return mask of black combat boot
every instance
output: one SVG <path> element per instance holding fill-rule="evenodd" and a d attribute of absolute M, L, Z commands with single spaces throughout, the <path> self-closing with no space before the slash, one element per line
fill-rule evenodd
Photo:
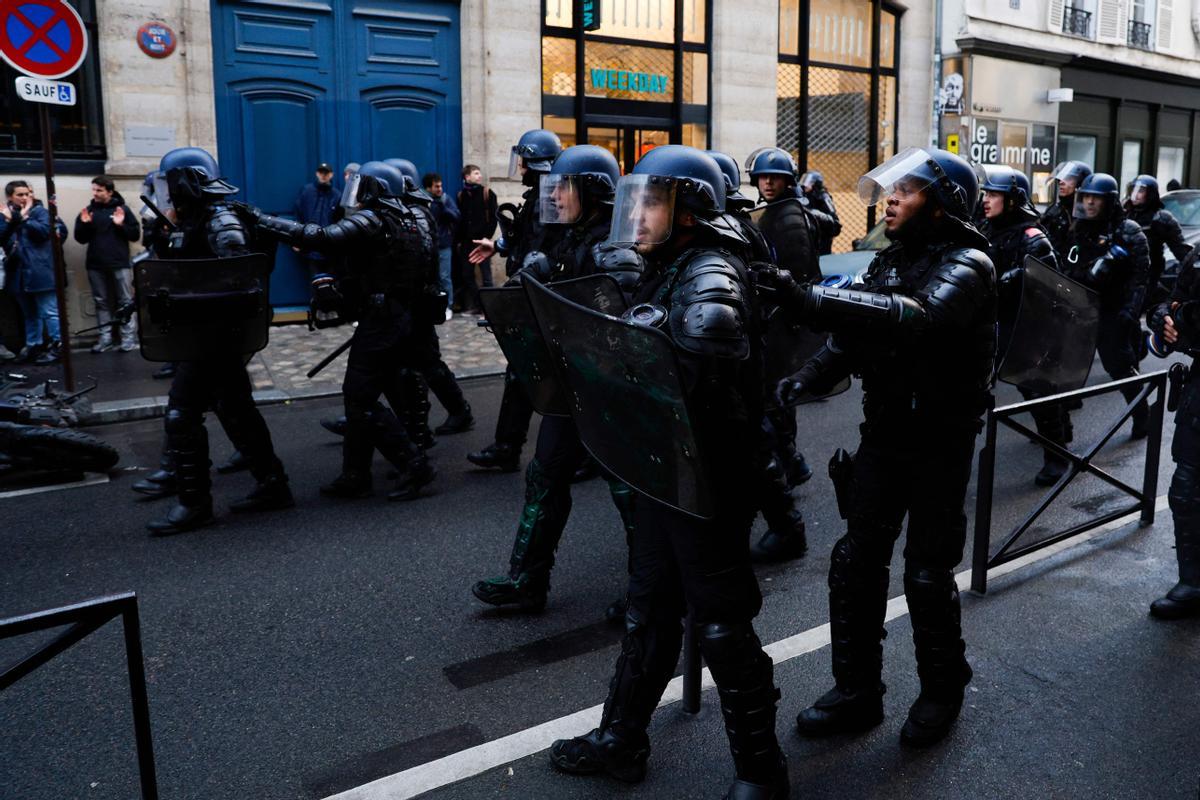
<path fill-rule="evenodd" d="M 199 528 L 214 522 L 209 467 L 207 432 L 201 416 L 187 414 L 177 409 L 169 409 L 165 421 L 170 458 L 175 467 L 176 480 L 178 487 L 178 502 L 164 518 L 152 521 L 146 525 L 152 535 L 171 535 Z"/>
<path fill-rule="evenodd" d="M 499 443 L 492 443 L 479 451 L 468 453 L 466 457 L 470 462 L 482 468 L 489 469 L 497 469 L 503 472 L 516 472 L 520 467 L 521 447 Z"/>
<path fill-rule="evenodd" d="M 220 474 L 231 474 L 250 469 L 250 460 L 239 450 L 235 450 L 227 460 L 216 466 L 216 471 Z"/>
<path fill-rule="evenodd" d="M 134 491 L 154 499 L 164 498 L 175 495 L 178 490 L 175 472 L 170 457 L 168 448 L 164 448 L 160 461 L 159 469 L 133 484 L 130 488 Z"/>
<path fill-rule="evenodd" d="M 413 458 L 408 462 L 406 470 L 400 474 L 395 489 L 388 493 L 388 501 L 412 501 L 424 495 L 423 489 L 435 480 L 437 473 L 427 457 L 422 454 Z"/>
<path fill-rule="evenodd" d="M 755 561 L 763 563 L 777 563 L 802 558 L 807 553 L 806 527 L 801 512 L 793 506 L 782 514 L 765 514 L 769 529 L 751 549 L 751 555 Z"/>
<path fill-rule="evenodd" d="M 775 732 L 776 708 L 780 694 L 773 681 L 773 665 L 749 622 L 732 624 L 716 623 L 702 626 L 698 632 L 701 651 L 717 686 L 727 735 L 736 769 L 736 779 L 725 796 L 729 800 L 781 800 L 789 796 L 789 782 L 786 759 L 780 750 Z"/>
<path fill-rule="evenodd" d="M 435 430 L 436 435 L 451 435 L 466 432 L 474 428 L 474 419 L 470 405 L 464 400 L 461 407 L 449 413 L 447 417 Z"/>
<path fill-rule="evenodd" d="M 829 578 L 829 593 L 832 661 L 835 686 L 797 716 L 797 732 L 803 736 L 812 737 L 863 732 L 879 724 L 883 718 L 883 698 L 886 688 L 881 679 L 882 665 L 882 642 L 886 634 L 883 624 L 886 608 L 889 570 L 886 564 L 890 562 L 890 546 L 878 553 L 854 555 L 855 540 L 894 542 L 896 531 L 880 527 L 879 531 L 865 532 L 853 540 L 849 534 L 836 543 L 832 554 Z"/>
<path fill-rule="evenodd" d="M 332 482 L 321 487 L 320 492 L 325 496 L 346 499 L 355 499 L 364 498 L 373 494 L 371 468 L 374 446 L 372 442 L 373 427 L 368 414 L 359 411 L 352 418 L 348 418 L 343 444 L 343 461 L 342 472 Z"/>
<path fill-rule="evenodd" d="M 913 747 L 925 747 L 940 741 L 949 733 L 961 710 L 965 688 L 972 678 L 972 671 L 965 658 L 965 644 L 961 636 L 961 616 L 959 594 L 952 571 L 919 568 L 910 566 L 906 570 L 904 581 L 906 597 L 910 611 L 921 692 L 911 708 L 900 735 L 901 744 Z"/>
<path fill-rule="evenodd" d="M 554 742 L 550 749 L 550 758 L 555 768 L 563 772 L 582 775 L 604 773 L 624 782 L 635 783 L 644 780 L 650 745 L 646 732 L 652 715 L 675 669 L 682 642 L 682 625 L 679 619 L 652 620 L 631 607 L 626 617 L 626 632 L 599 727 L 585 735 Z"/>
<path fill-rule="evenodd" d="M 1135 408 L 1131 416 L 1132 421 L 1132 425 L 1130 437 L 1134 440 L 1142 439 L 1147 437 L 1149 432 L 1149 411 L 1146 401 L 1142 401 Z M 1135 388 L 1130 395 L 1136 395 L 1137 391 Z M 1133 398 L 1127 396 L 1127 400 Z"/>
<path fill-rule="evenodd" d="M 425 379 L 418 371 L 406 368 L 400 371 L 396 382 L 386 393 L 387 399 L 406 431 L 408 438 L 422 450 L 428 450 L 437 444 L 428 423 L 431 406 L 429 399 L 429 388 Z"/>
<path fill-rule="evenodd" d="M 1176 549 L 1180 581 L 1164 596 L 1151 603 L 1150 612 L 1154 617 L 1165 620 L 1174 620 L 1200 616 L 1200 515 L 1184 514 L 1174 513 Z"/>
<path fill-rule="evenodd" d="M 788 482 L 791 487 L 799 486 L 811 479 L 813 472 L 812 468 L 807 462 L 804 455 L 796 449 L 790 462 L 788 473 Z"/>
<path fill-rule="evenodd" d="M 592 456 L 586 455 L 583 460 L 573 473 L 571 480 L 572 483 L 579 483 L 594 479 L 600 475 L 600 466 Z"/>
<path fill-rule="evenodd" d="M 290 490 L 287 477 L 281 471 L 259 481 L 254 489 L 245 497 L 231 504 L 230 509 L 236 513 L 248 513 L 286 509 L 294 507 L 295 503 L 294 498 Z"/>
<path fill-rule="evenodd" d="M 526 471 L 526 496 L 510 560 L 509 574 L 477 582 L 472 588 L 473 594 L 480 600 L 491 605 L 517 605 L 523 610 L 539 612 L 544 608 L 548 594 L 550 573 L 554 563 L 554 555 L 569 516 L 572 503 L 568 486 L 550 482 L 540 462 L 534 457 Z"/>
<path fill-rule="evenodd" d="M 1067 471 L 1070 465 L 1069 461 L 1046 449 L 1044 453 L 1044 462 L 1042 468 L 1035 476 L 1034 481 L 1036 485 L 1044 487 L 1053 486 Z"/>
<path fill-rule="evenodd" d="M 347 422 L 345 415 L 331 418 L 323 418 L 319 421 L 321 426 L 330 432 L 338 436 L 344 436 L 346 428 Z"/>

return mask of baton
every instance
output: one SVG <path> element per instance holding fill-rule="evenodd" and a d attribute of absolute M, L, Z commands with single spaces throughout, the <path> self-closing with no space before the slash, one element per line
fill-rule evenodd
<path fill-rule="evenodd" d="M 306 373 L 306 377 L 311 379 L 328 366 L 333 361 L 351 346 L 354 337 L 353 335 L 340 345 Z"/>
<path fill-rule="evenodd" d="M 170 231 L 174 232 L 178 231 L 178 226 L 168 218 L 160 210 L 149 198 L 146 194 L 141 194 L 140 198 L 147 208 L 149 208 L 159 221 L 166 225 Z"/>

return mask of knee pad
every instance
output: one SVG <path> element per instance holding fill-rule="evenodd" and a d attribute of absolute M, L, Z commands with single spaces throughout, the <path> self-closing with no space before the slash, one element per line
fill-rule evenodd
<path fill-rule="evenodd" d="M 1195 515 L 1200 514 L 1200 465 L 1184 462 L 1178 462 L 1168 492 L 1169 507 L 1173 513 L 1183 515 Z"/>
<path fill-rule="evenodd" d="M 913 563 L 906 563 L 904 575 L 904 585 L 906 597 L 914 597 L 951 600 L 958 597 L 958 591 L 953 572 L 947 569 L 932 568 Z"/>
<path fill-rule="evenodd" d="M 177 434 L 186 433 L 203 424 L 203 414 L 193 409 L 187 408 L 169 407 L 164 418 L 164 429 L 169 434 Z"/>
<path fill-rule="evenodd" d="M 743 657 L 746 653 L 761 650 L 761 643 L 750 622 L 718 622 L 698 626 L 697 634 L 700 648 L 710 666 L 714 663 L 727 663 Z"/>

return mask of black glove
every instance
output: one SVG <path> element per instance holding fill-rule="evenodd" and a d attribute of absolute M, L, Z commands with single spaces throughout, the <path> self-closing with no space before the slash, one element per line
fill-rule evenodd
<path fill-rule="evenodd" d="M 230 201 L 229 205 L 238 214 L 251 220 L 257 225 L 263 214 L 262 210 L 255 206 L 239 201 Z"/>
<path fill-rule="evenodd" d="M 787 408 L 796 404 L 799 399 L 809 392 L 803 373 L 797 373 L 779 380 L 775 388 L 775 398 L 780 408 Z"/>
<path fill-rule="evenodd" d="M 336 278 L 332 275 L 325 273 L 320 273 L 313 278 L 312 285 L 312 296 L 308 318 L 310 329 L 321 329 L 341 325 L 346 321 L 343 315 L 344 299 L 338 287 Z"/>
<path fill-rule="evenodd" d="M 556 265 L 552 264 L 545 253 L 538 251 L 530 251 L 524 258 L 521 266 L 511 279 L 513 283 L 519 284 L 522 276 L 530 276 L 540 283 L 544 284 L 550 282 L 558 271 Z"/>

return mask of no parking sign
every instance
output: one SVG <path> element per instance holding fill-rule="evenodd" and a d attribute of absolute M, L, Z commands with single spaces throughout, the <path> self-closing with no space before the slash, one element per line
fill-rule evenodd
<path fill-rule="evenodd" d="M 0 0 L 0 56 L 18 71 L 35 78 L 54 79 L 63 77 L 76 71 L 86 57 L 88 42 L 82 20 L 76 10 L 63 0 Z"/>

